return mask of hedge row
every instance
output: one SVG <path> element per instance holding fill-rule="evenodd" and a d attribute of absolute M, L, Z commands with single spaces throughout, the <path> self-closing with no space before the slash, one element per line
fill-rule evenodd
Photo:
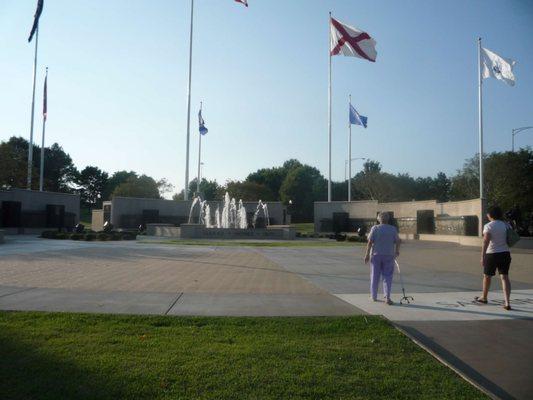
<path fill-rule="evenodd" d="M 97 232 L 91 231 L 80 233 L 73 233 L 54 231 L 44 231 L 41 235 L 42 238 L 62 240 L 71 239 L 69 240 L 88 241 L 92 241 L 96 240 L 101 241 L 136 240 L 136 234 L 131 232 L 119 232 L 115 231 L 109 232 Z"/>
<path fill-rule="evenodd" d="M 320 234 L 316 233 L 308 234 L 304 233 L 296 232 L 296 237 L 305 238 L 325 238 L 340 241 L 359 242 L 364 243 L 367 241 L 364 237 L 356 236 L 349 236 L 341 234 Z"/>

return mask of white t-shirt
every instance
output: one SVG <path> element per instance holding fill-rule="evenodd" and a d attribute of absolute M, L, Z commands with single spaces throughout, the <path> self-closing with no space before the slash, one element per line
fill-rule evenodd
<path fill-rule="evenodd" d="M 508 252 L 509 248 L 507 244 L 507 233 L 508 224 L 503 221 L 499 220 L 494 220 L 484 225 L 483 234 L 490 233 L 490 241 L 486 253 L 489 254 L 495 253 Z"/>

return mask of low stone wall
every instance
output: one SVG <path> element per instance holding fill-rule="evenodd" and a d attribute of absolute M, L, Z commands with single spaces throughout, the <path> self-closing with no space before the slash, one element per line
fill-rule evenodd
<path fill-rule="evenodd" d="M 165 237 L 180 238 L 181 236 L 181 229 L 172 224 L 147 224 L 146 229 L 146 234 L 149 236 Z"/>
<path fill-rule="evenodd" d="M 435 220 L 435 234 L 440 235 L 450 235 L 473 236 L 477 236 L 478 220 L 477 216 L 462 216 L 458 217 L 444 216 L 438 216 Z"/>
<path fill-rule="evenodd" d="M 344 229 L 350 229 L 354 227 L 351 223 L 345 224 L 339 222 L 343 216 L 342 220 L 375 220 L 378 212 L 388 212 L 392 214 L 401 231 L 408 233 L 433 233 L 436 229 L 436 219 L 440 217 L 460 217 L 477 218 L 477 235 L 481 235 L 481 199 L 476 199 L 462 201 L 439 203 L 435 200 L 380 203 L 373 200 L 366 201 L 338 202 L 314 202 L 314 223 L 316 232 L 333 232 L 340 226 Z"/>
<path fill-rule="evenodd" d="M 203 225 L 195 224 L 182 224 L 181 227 L 180 238 L 185 239 L 261 239 L 286 240 L 291 240 L 295 238 L 295 229 L 288 226 L 275 226 L 264 229 L 245 229 L 223 228 L 207 228 Z"/>

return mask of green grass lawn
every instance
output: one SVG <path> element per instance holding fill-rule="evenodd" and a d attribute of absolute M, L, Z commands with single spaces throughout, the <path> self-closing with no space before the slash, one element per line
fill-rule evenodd
<path fill-rule="evenodd" d="M 303 399 L 482 399 L 486 397 L 418 347 L 380 317 L 300 318 L 191 318 L 124 316 L 55 313 L 0 312 L 0 399 Z"/>
<path fill-rule="evenodd" d="M 81 207 L 83 208 L 80 208 L 80 222 L 84 225 L 86 229 L 91 229 L 92 219 L 92 212 L 90 209 Z"/>
<path fill-rule="evenodd" d="M 310 222 L 312 223 L 299 223 L 291 224 L 291 226 L 295 228 L 297 232 L 308 234 L 313 234 L 314 232 L 314 223 Z"/>

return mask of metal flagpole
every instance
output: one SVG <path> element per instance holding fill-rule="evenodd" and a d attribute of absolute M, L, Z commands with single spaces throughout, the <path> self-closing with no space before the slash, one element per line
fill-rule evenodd
<path fill-rule="evenodd" d="M 484 191 L 483 156 L 483 129 L 482 106 L 482 81 L 481 70 L 482 66 L 481 51 L 481 39 L 479 36 L 478 41 L 478 91 L 479 113 L 479 190 L 481 202 L 482 212 L 480 222 L 482 222 L 484 214 L 484 208 L 485 204 L 484 199 Z"/>
<path fill-rule="evenodd" d="M 38 45 L 39 28 L 38 24 L 35 33 L 35 47 L 34 56 L 33 79 L 33 86 L 32 99 L 31 112 L 30 135 L 30 139 L 28 145 L 28 159 L 27 182 L 27 189 L 31 190 L 32 173 L 33 161 L 33 138 L 34 118 L 35 98 L 36 76 L 37 63 Z"/>
<path fill-rule="evenodd" d="M 42 139 L 41 148 L 40 167 L 40 171 L 39 190 L 43 192 L 44 172 L 44 166 L 45 144 L 45 129 L 46 125 L 47 115 L 44 111 L 48 111 L 43 109 L 43 116 Z M 45 83 L 47 84 L 48 67 L 46 67 Z M 46 90 L 43 96 L 47 96 Z M 43 106 L 44 108 L 44 103 Z M 46 105 L 47 108 L 47 103 Z M 47 98 L 46 101 L 47 102 Z"/>
<path fill-rule="evenodd" d="M 191 99 L 191 88 L 192 66 L 192 54 L 193 32 L 193 22 L 194 0 L 191 0 L 191 7 L 190 30 L 189 62 L 188 92 L 187 111 L 187 128 L 186 151 L 186 156 L 185 179 L 184 200 L 188 200 L 189 182 L 189 158 L 190 136 L 190 121 Z"/>
<path fill-rule="evenodd" d="M 331 202 L 332 198 L 331 181 L 331 174 L 332 152 L 332 71 L 332 64 L 331 49 L 331 45 L 328 45 L 329 61 L 329 75 L 328 98 L 328 202 Z M 331 42 L 331 12 L 329 12 L 329 16 L 328 27 L 330 31 L 328 36 Z"/>
<path fill-rule="evenodd" d="M 202 135 L 200 131 L 199 132 L 199 146 L 198 165 L 197 185 L 196 192 L 196 196 L 198 196 L 200 192 L 200 178 L 201 158 L 201 153 Z M 202 101 L 200 104 L 200 114 L 202 110 Z"/>
<path fill-rule="evenodd" d="M 352 201 L 351 200 L 351 184 L 352 170 L 351 166 L 352 156 L 352 140 L 351 123 L 350 118 L 348 118 L 349 124 L 349 149 L 348 176 L 348 202 Z M 349 108 L 351 113 L 351 95 L 349 95 Z"/>

